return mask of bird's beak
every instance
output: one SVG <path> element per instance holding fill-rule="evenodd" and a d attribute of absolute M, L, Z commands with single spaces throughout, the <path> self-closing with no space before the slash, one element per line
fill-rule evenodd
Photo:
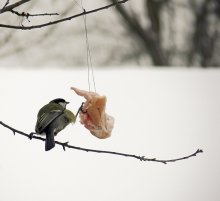
<path fill-rule="evenodd" d="M 66 104 L 69 104 L 71 102 L 66 102 Z"/>

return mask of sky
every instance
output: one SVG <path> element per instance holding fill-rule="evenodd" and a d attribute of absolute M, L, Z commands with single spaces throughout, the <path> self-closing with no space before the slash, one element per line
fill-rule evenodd
<path fill-rule="evenodd" d="M 36 140 L 30 140 L 17 134 L 14 136 L 12 132 L 0 125 L 0 201 L 12 201 L 17 200 L 30 201 L 67 201 L 71 200 L 84 201 L 125 201 L 144 201 L 148 200 L 155 201 L 168 201 L 172 200 L 185 201 L 191 200 L 196 201 L 219 201 L 220 171 L 219 145 L 220 93 L 219 89 L 220 83 L 220 70 L 206 70 L 193 68 L 193 70 L 173 68 L 165 69 L 141 69 L 129 68 L 122 70 L 113 69 L 109 70 L 94 69 L 97 92 L 107 96 L 107 113 L 115 117 L 115 126 L 110 138 L 103 140 L 94 137 L 77 121 L 75 125 L 70 125 L 56 136 L 56 140 L 63 142 L 69 141 L 71 145 L 95 149 L 115 151 L 139 155 L 144 155 L 149 158 L 168 159 L 176 158 L 188 155 L 201 148 L 205 152 L 189 159 L 165 165 L 153 162 L 144 162 L 134 159 L 111 155 L 92 153 L 69 149 L 63 152 L 62 147 L 58 146 L 48 152 L 44 152 L 44 142 Z M 87 76 L 87 70 L 64 70 L 60 69 L 26 70 L 19 68 L 9 70 L 0 68 L 0 92 L 1 96 L 0 113 L 0 121 L 27 133 L 34 131 L 37 113 L 40 108 L 54 98 L 61 97 L 71 102 L 67 107 L 75 113 L 83 100 L 75 94 L 69 88 L 73 86 L 86 90 L 88 89 Z"/>

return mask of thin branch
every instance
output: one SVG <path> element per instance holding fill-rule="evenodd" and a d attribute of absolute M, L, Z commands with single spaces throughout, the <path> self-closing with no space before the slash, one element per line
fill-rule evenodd
<path fill-rule="evenodd" d="M 27 17 L 25 18 L 31 17 L 46 16 L 60 15 L 57 13 L 44 13 L 36 14 L 24 13 L 26 12 L 19 13 L 18 11 L 12 10 L 10 12 L 17 15 L 18 16 Z"/>
<path fill-rule="evenodd" d="M 82 151 L 98 153 L 102 153 L 107 154 L 117 155 L 121 156 L 134 158 L 140 160 L 140 161 L 157 162 L 165 164 L 172 162 L 174 162 L 191 158 L 192 157 L 197 155 L 198 154 L 203 152 L 203 150 L 199 149 L 194 152 L 194 153 L 187 156 L 182 157 L 174 159 L 166 160 L 159 160 L 155 158 L 147 158 L 144 156 L 140 156 L 132 154 L 120 153 L 121 152 L 108 151 L 91 149 L 79 147 L 77 146 L 69 145 L 68 142 L 64 142 L 55 141 L 56 144 L 62 146 L 62 147 L 65 152 L 66 148 L 74 149 Z M 30 139 L 35 139 L 43 141 L 45 141 L 45 138 L 44 138 L 34 135 L 36 133 L 32 133 L 28 134 L 18 130 L 0 121 L 0 124 L 4 127 L 12 131 L 15 136 L 16 133 L 24 136 Z"/>
<path fill-rule="evenodd" d="M 8 4 L 10 2 L 6 2 L 7 4 L 9 6 L 5 6 L 0 10 L 0 14 L 2 14 L 2 13 L 10 11 L 15 8 L 20 6 L 21 5 L 30 1 L 32 0 L 22 0 L 20 1 L 19 1 L 13 4 L 9 5 Z"/>
<path fill-rule="evenodd" d="M 53 21 L 46 23 L 41 24 L 32 26 L 17 26 L 4 24 L 0 24 L 0 27 L 16 29 L 27 30 L 35 29 L 56 24 L 66 21 L 73 20 L 71 19 L 79 17 L 85 15 L 86 15 L 97 12 L 102 10 L 107 9 L 111 7 L 126 3 L 126 2 L 130 0 L 123 0 L 112 3 L 108 5 L 91 10 L 87 11 L 85 10 L 82 12 L 78 14 L 74 15 L 61 19 Z M 29 1 L 31 0 L 27 0 L 25 1 Z"/>
<path fill-rule="evenodd" d="M 9 0 L 7 0 L 2 9 L 3 9 L 9 4 Z M 1 12 L 0 11 L 0 13 L 1 13 Z"/>

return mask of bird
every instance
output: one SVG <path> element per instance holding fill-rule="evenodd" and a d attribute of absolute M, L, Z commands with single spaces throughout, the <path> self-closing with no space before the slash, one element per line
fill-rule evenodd
<path fill-rule="evenodd" d="M 55 147 L 55 141 L 54 137 L 68 125 L 71 123 L 75 123 L 76 118 L 75 116 L 70 110 L 66 109 L 66 105 L 70 103 L 61 98 L 57 98 L 53 100 L 52 100 L 47 104 L 42 107 L 39 111 L 37 115 L 37 120 L 35 128 L 36 133 L 40 135 L 46 135 L 45 146 L 45 151 L 48 151 Z"/>

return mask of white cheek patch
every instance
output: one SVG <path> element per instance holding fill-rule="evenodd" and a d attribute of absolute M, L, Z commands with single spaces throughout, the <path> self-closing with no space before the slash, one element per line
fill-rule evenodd
<path fill-rule="evenodd" d="M 66 108 L 67 103 L 63 102 L 58 103 L 64 108 Z"/>

